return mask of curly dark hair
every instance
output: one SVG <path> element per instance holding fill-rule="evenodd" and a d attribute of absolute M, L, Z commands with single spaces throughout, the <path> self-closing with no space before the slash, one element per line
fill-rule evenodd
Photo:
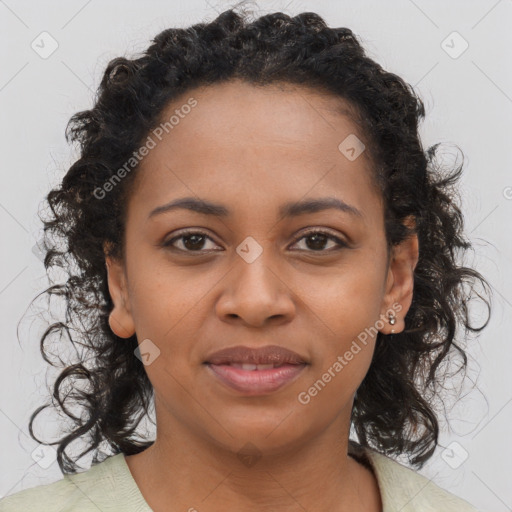
<path fill-rule="evenodd" d="M 418 133 L 418 123 L 425 115 L 424 105 L 410 85 L 369 58 L 356 35 L 349 28 L 329 28 L 318 14 L 307 11 L 292 17 L 279 11 L 250 20 L 243 9 L 228 9 L 211 22 L 163 30 L 137 58 L 114 57 L 104 71 L 93 108 L 73 114 L 66 129 L 67 141 L 78 144 L 80 154 L 60 183 L 44 199 L 52 213 L 44 220 L 45 269 L 64 269 L 66 279 L 41 292 L 65 299 L 65 318 L 48 326 L 40 341 L 43 359 L 55 366 L 47 354 L 46 340 L 56 335 L 71 342 L 78 358 L 65 364 L 54 383 L 50 402 L 33 411 L 28 429 L 35 441 L 58 446 L 57 459 L 62 473 L 77 473 L 77 459 L 91 452 L 95 464 L 108 454 L 139 454 L 154 442 L 137 436 L 137 427 L 148 414 L 154 391 L 140 359 L 134 356 L 138 338 L 121 339 L 110 330 L 108 319 L 113 306 L 107 283 L 106 254 L 123 259 L 126 205 L 137 174 L 137 166 L 104 197 L 98 198 L 97 190 L 127 162 L 159 122 L 166 105 L 196 87 L 238 79 L 250 84 L 286 83 L 319 90 L 345 100 L 367 140 L 372 163 L 372 181 L 385 200 L 385 233 L 389 250 L 415 232 L 419 241 L 419 260 L 414 272 L 413 300 L 405 318 L 405 330 L 397 334 L 378 334 L 371 366 L 355 395 L 351 423 L 360 444 L 390 455 L 411 454 L 410 463 L 421 468 L 438 446 L 439 424 L 430 399 L 436 396 L 448 372 L 439 367 L 458 351 L 467 367 L 466 352 L 455 342 L 483 329 L 490 320 L 490 299 L 474 290 L 478 281 L 490 295 L 490 287 L 478 271 L 462 265 L 460 258 L 472 245 L 465 237 L 456 186 L 464 164 L 450 166 L 450 172 L 437 160 L 438 143 L 424 152 Z M 37 415 L 50 405 L 63 412 L 72 423 L 58 442 L 46 443 L 35 436 L 32 426 Z M 487 321 L 479 327 L 471 326 L 468 304 L 476 296 L 483 300 L 489 313 Z M 69 445 L 83 437 L 87 448 L 74 460 L 65 452 Z M 410 227 L 403 221 L 412 215 L 416 225 Z M 70 410 L 70 404 L 78 405 L 79 413 Z"/>

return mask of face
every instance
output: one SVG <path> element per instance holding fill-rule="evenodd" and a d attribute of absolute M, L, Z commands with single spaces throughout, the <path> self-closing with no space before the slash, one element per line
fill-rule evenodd
<path fill-rule="evenodd" d="M 142 352 L 147 354 L 145 369 L 154 388 L 159 436 L 179 430 L 236 451 L 249 440 L 261 450 L 277 452 L 315 438 L 329 426 L 348 433 L 353 398 L 371 363 L 377 332 L 400 331 L 412 298 L 413 272 L 417 257 L 416 237 L 394 249 L 388 265 L 382 202 L 370 179 L 368 154 L 364 151 L 357 157 L 340 144 L 348 137 L 365 138 L 349 117 L 340 113 L 341 100 L 321 92 L 290 86 L 256 86 L 234 81 L 193 90 L 168 107 L 161 118 L 167 120 L 178 110 L 172 129 L 150 133 L 156 144 L 143 159 L 127 209 L 126 230 L 126 256 L 123 262 L 107 258 L 110 291 L 115 305 L 110 317 L 110 326 L 121 338 L 136 334 Z M 309 362 L 296 377 L 274 392 L 252 395 L 228 387 L 203 364 L 214 351 L 239 345 L 255 348 L 274 344 L 296 352 Z M 183 208 L 158 208 L 182 198 L 200 199 L 220 206 L 210 214 Z M 285 215 L 284 205 L 328 198 L 348 207 L 296 208 Z M 396 313 L 396 324 L 387 324 L 387 311 Z"/>

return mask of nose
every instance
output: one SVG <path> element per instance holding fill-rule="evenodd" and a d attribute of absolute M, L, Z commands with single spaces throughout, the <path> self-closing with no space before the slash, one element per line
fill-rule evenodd
<path fill-rule="evenodd" d="M 216 304 L 216 313 L 222 321 L 237 323 L 241 322 L 254 327 L 262 327 L 269 322 L 278 325 L 291 321 L 295 314 L 296 308 L 292 289 L 272 263 L 264 257 L 265 251 L 253 262 L 249 263 L 237 256 L 237 260 L 232 264 L 236 266 L 225 277 L 223 281 L 223 290 Z"/>

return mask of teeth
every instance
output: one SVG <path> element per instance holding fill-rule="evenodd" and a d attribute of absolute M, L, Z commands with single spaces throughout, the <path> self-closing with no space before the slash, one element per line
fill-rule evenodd
<path fill-rule="evenodd" d="M 247 371 L 262 370 L 266 370 L 271 369 L 275 367 L 280 366 L 279 364 L 271 364 L 273 363 L 267 364 L 247 364 L 231 363 L 230 365 L 237 368 L 240 368 Z"/>

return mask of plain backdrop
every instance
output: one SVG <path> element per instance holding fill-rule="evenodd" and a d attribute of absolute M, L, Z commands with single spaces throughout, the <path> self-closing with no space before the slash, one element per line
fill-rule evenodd
<path fill-rule="evenodd" d="M 298 0 L 262 1 L 252 6 L 258 15 L 279 10 L 291 15 L 313 10 L 323 16 L 330 26 L 348 26 L 360 37 L 369 55 L 388 70 L 398 74 L 414 87 L 426 104 L 427 118 L 420 130 L 425 148 L 436 142 L 445 142 L 448 161 L 458 155 L 455 144 L 464 152 L 464 172 L 460 187 L 467 235 L 476 249 L 469 260 L 491 283 L 494 294 L 491 322 L 479 338 L 468 341 L 468 377 L 461 392 L 463 400 L 447 400 L 448 425 L 442 420 L 441 445 L 420 473 L 483 510 L 504 511 L 512 509 L 512 439 L 509 432 L 512 421 L 511 331 L 512 327 L 512 189 L 511 152 L 512 76 L 510 59 L 512 12 L 511 0 L 435 1 L 416 0 L 372 1 Z M 47 286 L 45 270 L 35 247 L 43 227 L 36 216 L 47 191 L 58 182 L 77 155 L 64 139 L 65 124 L 73 113 L 90 107 L 103 70 L 110 59 L 142 51 L 159 31 L 172 26 L 184 26 L 211 19 L 234 4 L 217 0 L 115 1 L 82 0 L 46 1 L 0 0 L 0 125 L 1 155 L 0 216 L 1 236 L 0 267 L 0 303 L 2 335 L 0 426 L 0 495 L 7 495 L 29 487 L 55 481 L 63 477 L 50 451 L 42 451 L 43 458 L 34 455 L 42 449 L 28 434 L 28 416 L 47 398 L 47 365 L 41 358 L 38 341 L 46 325 L 37 312 L 44 312 L 45 302 L 39 302 L 39 308 L 29 308 L 30 301 Z M 56 424 L 48 421 L 47 429 L 53 431 Z"/>

